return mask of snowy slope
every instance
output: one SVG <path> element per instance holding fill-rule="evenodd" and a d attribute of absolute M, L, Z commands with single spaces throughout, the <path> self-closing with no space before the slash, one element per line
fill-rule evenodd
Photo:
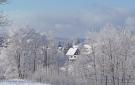
<path fill-rule="evenodd" d="M 3 80 L 5 81 L 0 81 L 0 85 L 51 85 L 49 84 L 44 84 L 32 82 L 24 80 Z"/>

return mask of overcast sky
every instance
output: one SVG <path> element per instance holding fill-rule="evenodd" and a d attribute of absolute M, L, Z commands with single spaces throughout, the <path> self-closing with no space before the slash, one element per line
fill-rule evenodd
<path fill-rule="evenodd" d="M 55 35 L 61 37 L 84 37 L 87 32 L 90 31 L 95 31 L 99 30 L 103 26 L 107 24 L 111 24 L 118 25 L 125 24 L 131 29 L 135 29 L 135 4 L 135 0 L 9 0 L 7 5 L 4 5 L 0 7 L 12 22 L 13 26 L 16 25 L 21 26 L 19 27 L 23 26 L 30 25 L 28 26 L 42 32 L 51 31 L 55 32 Z"/>

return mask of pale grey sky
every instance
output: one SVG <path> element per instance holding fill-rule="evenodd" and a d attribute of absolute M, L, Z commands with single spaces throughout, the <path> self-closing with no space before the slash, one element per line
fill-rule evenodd
<path fill-rule="evenodd" d="M 134 13 L 135 5 L 134 7 L 135 0 L 33 0 L 9 0 L 9 4 L 0 7 L 3 11 L 4 9 L 4 13 L 8 16 L 9 20 L 13 21 L 13 25 L 23 26 L 28 25 L 32 28 L 37 29 L 35 30 L 43 32 L 50 31 L 54 31 L 56 34 L 56 36 L 67 37 L 84 37 L 86 32 L 93 30 L 99 30 L 103 26 L 109 23 L 116 25 L 118 25 L 125 24 L 129 26 L 129 28 L 134 29 L 135 21 L 135 11 Z"/>

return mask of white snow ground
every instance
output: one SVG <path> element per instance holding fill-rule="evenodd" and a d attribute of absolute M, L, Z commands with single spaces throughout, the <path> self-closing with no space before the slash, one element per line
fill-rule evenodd
<path fill-rule="evenodd" d="M 20 80 L 16 79 L 18 80 L 6 80 L 0 81 L 0 85 L 49 85 L 51 84 L 46 84 L 40 83 L 32 82 L 25 80 Z"/>

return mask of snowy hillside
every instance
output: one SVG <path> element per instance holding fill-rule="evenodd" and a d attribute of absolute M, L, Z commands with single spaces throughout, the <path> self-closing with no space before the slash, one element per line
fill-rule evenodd
<path fill-rule="evenodd" d="M 4 81 L 0 81 L 0 85 L 51 85 L 49 84 L 44 84 L 33 82 L 22 80 L 2 80 Z"/>

